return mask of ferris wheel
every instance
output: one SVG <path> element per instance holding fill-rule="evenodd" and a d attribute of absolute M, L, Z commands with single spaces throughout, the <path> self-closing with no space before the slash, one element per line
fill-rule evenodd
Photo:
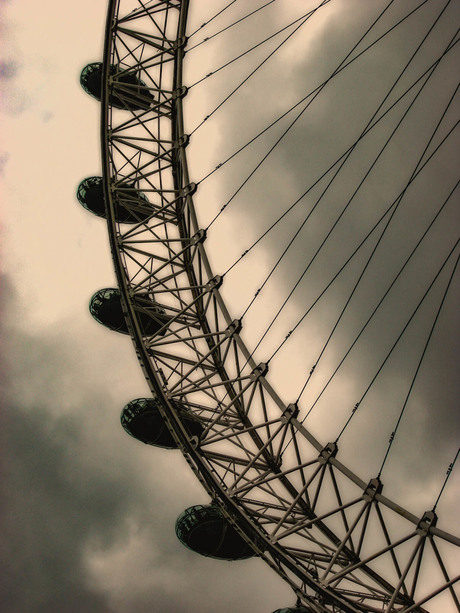
<path fill-rule="evenodd" d="M 452 214 L 457 186 L 449 171 L 458 124 L 452 118 L 457 92 L 452 72 L 459 29 L 452 26 L 456 3 L 432 1 L 375 3 L 368 25 L 322 81 L 293 101 L 285 99 L 285 108 L 200 179 L 190 176 L 192 142 L 200 128 L 277 53 L 281 53 L 333 0 L 297 4 L 302 10 L 261 40 L 249 46 L 249 52 L 267 42 L 273 46 L 202 121 L 189 132 L 184 115 L 190 88 L 213 74 L 190 84 L 184 80 L 189 52 L 225 31 L 263 15 L 277 1 L 243 4 L 238 18 L 231 12 L 236 1 L 222 5 L 203 27 L 228 13 L 233 16 L 211 36 L 200 38 L 188 29 L 189 0 L 109 0 L 103 59 L 82 69 L 82 87 L 101 102 L 102 175 L 84 179 L 76 192 L 81 205 L 106 220 L 118 287 L 98 290 L 89 303 L 92 316 L 110 329 L 131 336 L 152 397 L 133 399 L 121 412 L 122 427 L 143 443 L 181 451 L 212 502 L 190 507 L 177 519 L 176 534 L 185 545 L 203 555 L 232 561 L 258 556 L 292 587 L 294 605 L 285 612 L 412 612 L 460 610 L 457 592 L 459 538 L 443 528 L 436 508 L 455 461 L 455 454 L 429 509 L 417 515 L 382 493 L 391 475 L 384 470 L 426 360 L 452 294 L 459 253 Z M 360 58 L 406 24 L 420 28 L 412 53 L 384 84 L 385 93 L 347 144 L 337 143 L 335 154 L 290 202 L 281 203 L 267 227 L 219 274 L 214 273 L 207 247 L 213 232 L 253 176 L 299 127 L 316 99 L 340 80 L 346 81 Z M 395 377 L 389 365 L 407 338 L 415 356 L 402 378 L 408 382 L 389 431 L 379 432 L 381 443 L 370 440 L 380 458 L 380 470 L 365 480 L 352 462 L 342 460 L 343 448 L 361 444 L 363 435 L 348 436 L 386 368 Z M 324 322 L 325 337 L 309 350 L 312 368 L 287 404 L 274 389 L 279 352 L 290 343 L 327 291 L 339 306 Z M 200 226 L 198 199 L 202 186 L 255 141 L 264 141 L 264 153 L 252 162 L 235 193 L 210 214 L 208 223 Z M 237 315 L 224 290 L 228 278 L 238 272 L 266 237 L 274 237 L 272 244 L 278 251 L 272 266 L 266 266 L 246 309 Z M 256 312 L 269 281 L 282 267 L 286 254 L 294 249 L 301 268 L 271 319 L 261 314 L 261 332 L 249 348 L 244 339 L 249 313 Z M 295 290 L 310 273 L 316 296 L 291 322 L 280 340 L 264 345 L 268 332 L 277 331 Z M 332 402 L 343 406 L 322 418 L 331 438 L 320 437 L 312 417 L 319 406 Z M 360 392 L 353 383 L 354 403 L 348 405 L 346 369 L 349 363 L 363 374 Z M 347 360 L 363 340 L 371 345 L 376 364 Z M 408 172 L 394 168 L 386 157 L 405 146 L 410 133 L 410 146 L 399 155 L 407 159 Z M 278 228 L 291 212 L 296 230 L 288 238 Z M 295 240 L 312 223 L 307 239 L 317 242 L 300 251 Z M 447 166 L 440 195 L 431 188 L 434 176 Z M 367 179 L 381 163 L 382 178 L 378 189 Z M 336 336 L 340 342 L 332 363 L 328 352 Z M 423 193 L 429 205 L 413 208 Z M 353 310 L 354 299 L 362 291 L 361 306 Z M 348 345 L 342 329 L 352 329 Z M 266 346 L 267 359 L 256 359 Z M 371 196 L 378 204 L 365 206 Z M 428 118 L 423 105 L 434 111 Z"/>

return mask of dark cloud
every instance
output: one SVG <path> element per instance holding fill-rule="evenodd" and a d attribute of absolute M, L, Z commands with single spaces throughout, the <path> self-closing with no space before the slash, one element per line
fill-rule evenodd
<path fill-rule="evenodd" d="M 75 429 L 68 423 L 49 427 L 49 414 L 38 406 L 25 417 L 18 405 L 8 404 L 5 410 L 8 429 L 5 442 L 7 491 L 4 497 L 3 539 L 7 542 L 3 554 L 3 586 L 1 594 L 4 610 L 9 612 L 32 611 L 86 610 L 109 612 L 105 596 L 87 585 L 82 558 L 82 550 L 86 542 L 99 528 L 106 532 L 105 522 L 108 518 L 113 529 L 112 503 L 116 514 L 117 500 L 107 481 L 93 474 L 83 474 L 69 457 L 75 444 Z M 103 499 L 105 509 L 93 508 Z M 95 490 L 98 497 L 93 498 Z"/>
<path fill-rule="evenodd" d="M 111 377 L 118 380 L 125 375 L 123 367 L 101 347 L 78 340 L 80 333 L 68 326 L 56 325 L 42 332 L 22 331 L 23 324 L 31 318 L 27 309 L 21 306 L 8 277 L 2 279 L 4 372 L 2 417 L 3 485 L 0 602 L 5 613 L 43 613 L 89 611 L 95 613 L 162 612 L 193 612 L 270 611 L 277 594 L 283 604 L 290 592 L 277 582 L 261 595 L 254 586 L 272 574 L 259 559 L 233 564 L 201 558 L 181 545 L 174 534 L 175 519 L 186 506 L 208 500 L 180 455 L 147 447 L 126 436 L 119 424 L 119 411 L 128 398 L 120 401 L 114 386 L 107 389 L 99 362 L 111 363 Z"/>
<path fill-rule="evenodd" d="M 16 326 L 21 320 L 18 306 L 11 312 L 11 302 L 8 298 L 8 281 L 2 283 L 7 303 L 4 307 L 4 316 L 7 322 L 4 339 L 7 384 L 3 399 L 4 500 L 3 509 L 3 568 L 1 597 L 4 609 L 9 612 L 30 611 L 88 610 L 106 613 L 110 611 L 105 594 L 90 586 L 84 566 L 84 553 L 89 542 L 99 542 L 100 546 L 123 538 L 123 527 L 136 499 L 131 483 L 124 473 L 110 477 L 107 473 L 107 458 L 101 448 L 101 408 L 96 397 L 82 395 L 79 400 L 72 394 L 66 371 L 67 357 L 63 360 L 53 341 L 19 332 Z M 59 404 L 75 410 L 60 413 Z"/>

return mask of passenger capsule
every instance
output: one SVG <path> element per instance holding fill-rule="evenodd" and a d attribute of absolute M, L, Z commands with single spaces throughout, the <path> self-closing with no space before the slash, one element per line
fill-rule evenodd
<path fill-rule="evenodd" d="M 111 330 L 125 334 L 129 333 L 122 307 L 120 293 L 118 289 L 112 288 L 106 288 L 97 291 L 92 297 L 90 301 L 89 308 L 90 312 L 94 319 Z M 170 321 L 170 317 L 166 316 L 165 311 L 148 297 L 136 295 L 134 299 L 143 334 L 146 336 L 155 335 L 166 324 Z M 165 334 L 166 328 L 160 334 Z"/>
<path fill-rule="evenodd" d="M 230 561 L 249 558 L 255 555 L 253 550 L 244 540 L 222 514 L 218 507 L 211 505 L 196 505 L 186 509 L 177 519 L 175 528 L 178 539 L 188 548 L 204 556 Z"/>
<path fill-rule="evenodd" d="M 149 109 L 154 101 L 154 97 L 150 92 L 146 84 L 141 80 L 131 71 L 127 70 L 118 72 L 118 67 L 113 65 L 110 68 L 110 73 L 112 77 L 109 96 L 109 103 L 114 107 L 119 109 L 140 110 L 145 110 Z M 101 61 L 89 64 L 83 68 L 80 78 L 80 82 L 83 89 L 90 95 L 100 101 L 101 97 L 102 65 Z"/>
<path fill-rule="evenodd" d="M 152 213 L 152 209 L 145 195 L 137 191 L 133 185 L 122 184 L 119 188 L 114 191 L 115 215 L 116 221 L 120 223 L 136 223 L 144 221 L 150 217 Z M 105 203 L 103 190 L 102 177 L 96 176 L 84 179 L 79 185 L 77 191 L 77 199 L 84 208 L 100 217 L 106 217 Z"/>
<path fill-rule="evenodd" d="M 143 443 L 159 447 L 171 449 L 177 448 L 177 445 L 172 436 L 159 410 L 160 402 L 157 398 L 139 398 L 128 403 L 123 409 L 121 413 L 121 422 L 122 426 L 126 432 Z M 203 425 L 199 420 L 182 405 L 178 403 L 173 403 L 183 424 L 191 436 L 195 436 L 199 438 L 203 432 Z"/>

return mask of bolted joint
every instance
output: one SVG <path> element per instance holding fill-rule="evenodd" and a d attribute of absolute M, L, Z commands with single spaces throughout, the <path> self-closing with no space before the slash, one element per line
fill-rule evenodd
<path fill-rule="evenodd" d="M 296 403 L 292 403 L 287 406 L 283 412 L 283 414 L 282 419 L 283 423 L 288 424 L 292 419 L 296 419 L 299 413 L 299 409 Z"/>
<path fill-rule="evenodd" d="M 193 246 L 197 244 L 202 243 L 206 240 L 207 234 L 206 235 L 206 230 L 202 229 L 201 229 L 191 238 L 190 242 Z"/>
<path fill-rule="evenodd" d="M 207 291 L 211 291 L 218 288 L 222 285 L 223 279 L 223 277 L 217 274 L 214 278 L 210 279 L 208 283 L 206 285 Z"/>
<path fill-rule="evenodd" d="M 266 375 L 268 371 L 268 364 L 266 363 L 260 363 L 259 365 L 255 367 L 255 368 L 251 374 L 250 377 L 252 381 L 256 381 L 261 377 Z"/>
<path fill-rule="evenodd" d="M 173 49 L 176 50 L 180 48 L 184 49 L 188 42 L 188 37 L 184 36 L 183 36 L 174 41 L 174 42 L 172 46 Z"/>
<path fill-rule="evenodd" d="M 379 478 L 375 478 L 370 480 L 364 492 L 363 498 L 369 501 L 373 500 L 375 498 L 376 494 L 380 494 L 383 488 L 383 485 Z"/>
<path fill-rule="evenodd" d="M 322 450 L 319 455 L 319 463 L 324 464 L 328 463 L 331 457 L 335 457 L 338 451 L 338 447 L 336 442 L 329 442 Z"/>
<path fill-rule="evenodd" d="M 235 334 L 237 334 L 241 331 L 242 327 L 242 321 L 238 319 L 235 319 L 230 323 L 225 332 L 225 335 L 229 338 L 233 336 Z"/>
<path fill-rule="evenodd" d="M 182 86 L 173 91 L 172 95 L 172 99 L 175 100 L 182 98 L 186 96 L 188 92 L 188 88 L 186 86 Z"/>
<path fill-rule="evenodd" d="M 183 134 L 174 144 L 174 148 L 178 149 L 179 148 L 185 148 L 188 146 L 190 138 L 188 134 Z"/>
<path fill-rule="evenodd" d="M 197 188 L 197 184 L 192 182 L 188 185 L 183 187 L 183 196 L 185 197 L 193 195 L 196 192 Z"/>
<path fill-rule="evenodd" d="M 417 526 L 416 532 L 421 536 L 428 534 L 430 529 L 436 525 L 438 517 L 434 511 L 426 511 L 419 522 Z"/>

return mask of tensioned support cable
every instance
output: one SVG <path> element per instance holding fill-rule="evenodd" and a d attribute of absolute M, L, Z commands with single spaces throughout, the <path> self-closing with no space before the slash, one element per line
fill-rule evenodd
<path fill-rule="evenodd" d="M 250 140 L 217 166 L 200 180 L 197 184 L 201 183 L 222 167 L 270 129 L 309 98 L 324 87 L 332 78 L 336 76 L 371 48 L 375 45 L 423 6 L 428 0 L 423 0 L 420 4 L 411 11 L 364 49 L 347 63 L 341 66 L 341 68 L 333 73 L 327 80 L 322 83 L 296 103 Z M 231 199 L 224 204 L 216 216 L 216 220 L 230 203 L 236 194 L 234 194 Z M 332 168 L 341 158 L 330 167 Z M 412 87 L 415 86 L 418 81 L 416 81 Z M 214 218 L 208 228 L 215 220 Z M 419 79 L 423 78 L 424 74 Z M 430 66 L 426 72 L 431 68 Z"/>
<path fill-rule="evenodd" d="M 293 204 L 288 207 L 264 232 L 264 233 L 253 242 L 225 272 L 224 275 L 228 273 L 280 223 L 302 200 L 306 196 L 328 175 L 334 168 L 338 164 L 351 152 L 360 140 L 369 134 L 369 132 L 379 124 L 389 113 L 428 73 L 448 52 L 452 50 L 459 41 L 457 40 L 450 46 L 443 55 L 430 65 L 428 69 L 412 83 L 382 115 L 376 119 L 358 139 L 342 154 L 329 166 L 327 170 L 322 173 L 319 178 L 314 181 Z M 220 212 L 223 212 L 224 206 Z"/>
<path fill-rule="evenodd" d="M 249 13 L 237 20 L 233 22 L 229 25 L 215 33 L 207 37 L 200 42 L 192 46 L 187 48 L 187 52 L 188 54 L 194 49 L 214 38 L 238 24 L 255 14 L 262 10 L 271 4 L 278 0 L 271 0 L 260 7 Z M 202 24 L 204 25 L 200 27 L 202 27 L 207 24 Z"/>
<path fill-rule="evenodd" d="M 393 210 L 375 246 L 350 294 L 319 355 L 315 361 L 313 370 L 316 368 L 332 338 L 332 337 L 340 322 L 355 292 L 383 238 L 408 188 L 428 162 L 447 139 L 455 127 L 447 134 L 435 150 L 421 166 L 422 161 L 443 121 L 456 95 L 460 85 L 457 86 L 448 103 L 418 161 L 416 166 L 407 184 L 404 189 L 398 197 L 392 204 Z M 304 384 L 295 402 L 298 403 L 306 388 L 314 371 L 310 371 L 309 375 Z M 441 208 L 445 207 L 445 202 Z"/>
<path fill-rule="evenodd" d="M 453 132 L 460 122 L 459 120 L 449 131 L 422 165 L 412 176 L 410 180 L 404 189 L 381 216 L 368 233 L 316 299 L 277 348 L 270 358 L 270 361 L 287 341 L 328 289 L 350 262 L 390 211 L 393 209 L 407 189 L 411 182 L 413 182 L 439 150 Z M 328 381 L 315 402 L 309 410 L 301 423 L 307 418 L 345 359 L 371 320 L 410 260 L 425 236 L 446 205 L 458 185 L 458 182 L 435 216 L 399 272 L 366 323 L 356 339 Z M 418 167 L 428 147 L 428 144 L 416 166 Z M 309 373 L 310 378 L 316 366 L 316 364 Z M 250 357 L 253 357 L 257 347 L 251 352 Z M 242 367 L 244 368 L 248 363 L 248 359 Z M 224 273 L 222 276 L 223 279 L 227 273 Z M 356 411 L 357 405 L 352 414 Z"/>
<path fill-rule="evenodd" d="M 238 0 L 231 0 L 225 7 L 216 13 L 209 19 L 205 22 L 198 28 L 195 31 L 188 35 L 189 39 L 206 26 L 223 13 L 234 4 Z"/>
<path fill-rule="evenodd" d="M 415 253 L 431 227 L 449 201 L 455 191 L 458 187 L 460 183 L 460 180 L 451 191 L 441 207 L 422 236 L 414 247 L 390 285 L 387 289 L 382 297 L 379 301 L 355 338 L 353 342 L 345 354 L 324 386 L 302 421 L 302 424 L 312 411 L 342 365 L 360 338 L 378 310 L 403 272 Z M 348 424 L 362 400 L 362 398 L 355 406 L 349 419 L 340 433 L 336 440 L 336 443 L 338 441 L 345 428 Z"/>
<path fill-rule="evenodd" d="M 410 260 L 425 236 L 448 202 L 452 194 L 458 186 L 458 182 L 455 187 L 444 202 L 426 230 L 409 256 L 398 274 L 391 284 L 350 348 L 340 363 L 301 423 L 303 423 L 308 416 L 323 393 L 355 344 L 381 304 Z M 400 194 L 387 209 L 379 219 L 347 260 L 297 323 L 293 330 L 282 342 L 270 359 L 277 353 L 290 337 L 293 331 L 298 327 L 336 279 L 342 272 L 378 226 L 397 203 L 401 195 Z M 454 131 L 453 127 L 412 178 L 412 182 L 416 178 L 441 147 L 448 137 Z M 354 414 L 360 403 L 358 402 L 354 408 L 352 414 L 339 435 L 338 439 Z M 315 367 L 310 372 L 310 377 L 313 373 Z M 248 361 L 246 361 L 243 368 L 247 365 Z M 403 191 L 404 194 L 408 186 Z"/>
<path fill-rule="evenodd" d="M 240 59 L 244 57 L 256 49 L 260 47 L 283 32 L 291 27 L 303 19 L 311 12 L 309 11 L 272 34 L 255 45 L 249 48 L 245 51 L 222 65 L 218 68 L 212 71 L 189 86 L 188 87 L 189 90 L 221 71 Z"/>
<path fill-rule="evenodd" d="M 436 65 L 429 74 L 399 121 L 384 144 L 377 156 L 372 163 L 352 195 L 347 202 L 336 220 L 317 249 L 307 265 L 287 296 L 254 348 L 254 353 L 262 342 L 290 299 L 314 261 L 340 221 L 356 195 L 378 161 L 396 132 L 399 128 L 426 85 L 428 81 L 434 72 Z M 291 331 L 289 334 L 272 355 L 268 363 L 291 335 Z M 340 169 L 339 168 L 320 197 L 321 199 Z"/>
<path fill-rule="evenodd" d="M 397 78 L 393 85 L 389 90 L 357 140 L 349 150 L 340 165 L 317 201 L 295 233 L 273 267 L 254 297 L 249 304 L 243 315 L 247 312 L 259 295 L 261 291 L 277 268 L 300 233 L 315 209 L 351 155 L 354 149 L 367 132 L 372 123 L 398 83 L 427 38 L 451 0 L 448 1 L 436 20 L 432 25 L 427 33 Z M 426 150 L 422 153 L 422 159 Z M 358 185 L 359 190 L 362 184 Z M 428 148 L 431 138 L 427 146 Z"/>
<path fill-rule="evenodd" d="M 320 4 L 316 8 L 309 12 L 307 16 L 302 21 L 274 50 L 247 75 L 217 106 L 190 132 L 190 136 L 192 135 L 231 98 L 267 61 L 297 32 L 319 8 L 329 3 L 332 0 L 322 0 Z"/>
<path fill-rule="evenodd" d="M 381 35 L 374 41 L 330 76 L 327 80 L 320 84 L 278 117 L 244 145 L 237 150 L 197 182 L 198 185 L 211 176 L 240 153 L 293 111 L 310 97 L 314 95 L 317 91 L 322 89 L 331 79 L 339 74 L 371 48 L 379 42 L 392 31 L 425 4 L 429 0 L 423 0 L 423 2 Z M 397 100 L 399 101 L 410 89 L 410 88 Z M 390 107 L 385 114 L 392 108 Z M 227 206 L 225 205 L 220 212 Z M 415 82 L 412 87 L 417 83 Z M 421 78 L 425 75 L 421 75 Z"/>
<path fill-rule="evenodd" d="M 367 35 L 395 0 L 390 0 L 389 3 L 349 52 L 332 74 L 320 87 L 316 89 L 313 98 L 309 100 L 284 131 L 253 169 L 243 182 L 208 225 L 206 229 L 209 229 L 242 189 L 270 155 L 296 123 L 328 83 L 340 70 L 346 61 Z M 292 36 L 305 22 L 309 18 L 307 17 L 289 36 Z M 322 7 L 322 3 L 315 11 Z M 276 51 L 281 45 L 274 50 Z M 286 38 L 284 42 L 288 39 Z"/>
<path fill-rule="evenodd" d="M 460 453 L 460 448 L 459 448 L 452 463 L 449 466 L 446 472 L 446 475 L 442 486 L 439 493 L 432 510 L 435 511 L 437 506 L 444 491 L 446 486 Z"/>
<path fill-rule="evenodd" d="M 380 477 L 398 431 L 401 422 L 416 380 L 418 375 L 432 337 L 441 312 L 443 307 L 460 259 L 460 255 L 459 255 L 454 265 L 441 301 L 422 352 L 404 402 L 394 429 L 391 434 L 388 446 L 379 471 L 378 478 Z M 459 241 L 455 244 L 458 245 Z"/>
<path fill-rule="evenodd" d="M 318 300 L 317 299 L 314 303 L 308 310 L 300 319 L 296 324 L 295 326 L 288 334 L 273 353 L 272 354 L 267 362 L 267 363 L 271 363 L 270 362 L 292 335 L 293 333 L 299 326 L 305 318 L 306 316 L 311 310 Z M 319 396 L 313 405 L 310 409 L 306 416 L 307 417 L 311 411 L 313 407 L 319 399 Z M 441 208 L 436 217 L 437 218 L 447 202 L 448 201 L 446 201 Z M 329 289 L 328 288 L 336 278 L 339 275 L 336 275 L 331 282 L 327 287 L 326 289 Z M 403 267 L 404 269 L 407 264 L 407 261 L 406 261 Z M 338 274 L 343 271 L 343 267 L 342 267 L 339 272 Z M 382 298 L 382 301 L 380 301 L 378 306 L 380 306 L 383 300 Z M 374 310 L 371 317 L 375 314 L 376 310 L 375 312 Z M 395 284 L 393 282 L 389 289 Z M 335 375 L 338 369 L 334 371 L 334 375 Z M 398 278 L 402 270 L 402 268 L 399 274 L 398 272 Z M 328 385 L 332 378 L 328 380 Z M 323 291 L 320 297 L 325 293 Z M 387 291 L 384 297 L 389 293 Z M 362 400 L 363 399 L 361 399 L 358 404 L 360 404 Z M 356 252 L 355 252 L 351 255 L 354 256 Z M 395 206 L 395 202 L 391 206 Z M 359 339 L 357 338 L 356 337 L 355 342 Z M 323 389 L 320 395 L 323 393 L 324 389 Z M 424 235 L 425 237 L 427 232 L 426 231 Z M 420 241 L 417 245 L 417 248 L 420 243 Z M 368 321 L 365 325 L 367 326 Z M 456 186 L 457 188 L 458 184 L 458 182 Z M 450 193 L 449 197 L 449 199 L 451 195 Z M 389 213 L 387 211 L 385 214 Z M 430 228 L 431 226 L 433 224 L 430 224 Z M 413 254 L 412 252 L 410 258 Z M 350 260 L 347 260 L 347 264 L 348 262 Z M 354 342 L 352 346 L 354 346 Z M 343 363 L 342 361 L 340 365 Z M 380 219 L 379 222 L 381 221 Z M 366 239 L 368 238 L 367 236 Z M 302 422 L 303 423 L 304 419 Z"/>
<path fill-rule="evenodd" d="M 395 206 L 399 205 L 403 194 L 408 190 L 410 182 L 400 195 L 391 205 L 380 218 L 371 230 L 337 273 L 299 321 L 296 326 L 300 324 L 340 274 L 361 247 L 391 210 L 395 211 Z M 309 374 L 295 403 L 297 405 L 310 380 L 313 375 L 338 324 L 363 274 L 361 274 L 338 318 L 327 340 L 313 366 L 310 370 Z M 447 204 L 450 198 L 450 196 L 443 203 L 421 238 L 405 263 L 403 269 L 404 269 L 410 259 L 428 232 Z M 344 426 L 336 439 L 336 444 L 346 428 L 359 407 L 361 402 L 357 402 L 354 406 L 350 415 Z M 429 161 L 446 140 L 447 135 L 412 178 L 411 182 L 417 177 Z M 337 368 L 326 384 L 320 395 L 324 392 L 327 387 L 338 370 Z M 315 406 L 315 402 L 301 421 L 302 425 Z M 365 266 L 366 267 L 377 248 L 377 244 L 373 250 L 369 259 Z M 388 225 L 387 222 L 379 239 L 380 240 Z M 379 304 L 379 306 L 390 290 L 391 285 Z M 284 452 L 290 444 L 289 442 L 282 451 Z M 351 347 L 342 361 L 342 363 L 352 348 Z M 363 330 L 354 341 L 357 341 Z M 398 275 L 402 273 L 402 268 Z M 453 131 L 452 129 L 449 134 Z"/>
<path fill-rule="evenodd" d="M 337 442 L 351 421 L 356 412 L 356 409 L 360 406 L 370 390 L 375 381 L 382 371 L 387 362 L 412 321 L 426 298 L 430 292 L 436 281 L 457 247 L 460 243 L 460 239 L 457 240 L 447 256 L 433 279 L 420 300 L 395 341 L 386 356 L 382 363 L 354 408 L 351 415 L 339 434 L 335 442 Z"/>

